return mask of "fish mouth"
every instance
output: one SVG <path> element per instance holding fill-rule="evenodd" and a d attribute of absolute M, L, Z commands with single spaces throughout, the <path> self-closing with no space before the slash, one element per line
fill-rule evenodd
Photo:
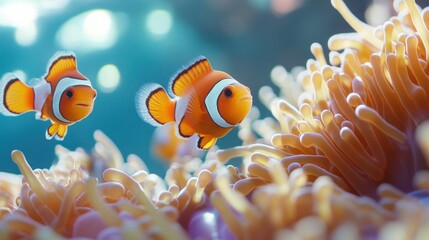
<path fill-rule="evenodd" d="M 80 107 L 86 107 L 84 108 L 90 107 L 90 104 L 78 103 L 74 105 Z"/>
<path fill-rule="evenodd" d="M 252 101 L 252 97 L 245 97 L 240 99 L 238 100 L 240 101 L 250 101 L 248 100 Z"/>

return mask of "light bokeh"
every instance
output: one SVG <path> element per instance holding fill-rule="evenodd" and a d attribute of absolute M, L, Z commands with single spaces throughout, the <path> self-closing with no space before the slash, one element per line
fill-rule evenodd
<path fill-rule="evenodd" d="M 119 70 L 116 65 L 111 64 L 107 64 L 100 68 L 100 69 L 97 75 L 97 78 L 98 84 L 101 90 L 107 93 L 114 91 L 118 86 L 120 83 L 120 74 Z"/>
<path fill-rule="evenodd" d="M 172 14 L 168 11 L 163 9 L 156 9 L 154 10 L 153 10 L 147 15 L 146 20 L 146 27 L 148 31 L 152 34 L 159 36 L 165 35 L 166 34 L 171 30 L 173 22 Z"/>
<path fill-rule="evenodd" d="M 76 51 L 89 52 L 97 50 L 101 50 L 111 48 L 116 43 L 118 36 L 118 31 L 115 17 L 113 12 L 102 9 L 97 9 L 89 11 L 77 15 L 71 18 L 61 26 L 57 34 L 57 41 L 64 49 L 73 49 Z"/>
<path fill-rule="evenodd" d="M 37 19 L 38 15 L 37 9 L 34 5 L 27 1 L 22 1 L 16 0 L 18 1 L 11 1 L 5 2 L 1 5 L 0 12 L 0 26 L 19 27 L 25 26 L 33 23 Z"/>
<path fill-rule="evenodd" d="M 15 32 L 15 39 L 16 41 L 19 45 L 24 47 L 32 45 L 37 39 L 38 31 L 36 26 L 33 22 L 32 24 L 30 24 L 18 27 Z"/>

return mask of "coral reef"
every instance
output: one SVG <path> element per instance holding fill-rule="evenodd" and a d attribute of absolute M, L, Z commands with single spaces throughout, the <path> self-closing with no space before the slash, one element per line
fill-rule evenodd
<path fill-rule="evenodd" d="M 310 47 L 315 59 L 308 60 L 306 69 L 289 72 L 278 66 L 272 72 L 273 82 L 281 89 L 278 97 L 270 87 L 260 89 L 260 100 L 272 110 L 273 118 L 258 119 L 256 109 L 241 123 L 239 135 L 244 144 L 230 149 L 208 151 L 205 161 L 197 158 L 190 161 L 173 161 L 164 179 L 150 173 L 143 161 L 133 154 L 125 160 L 115 144 L 98 130 L 94 135 L 96 144 L 91 154 L 79 149 L 71 151 L 60 146 L 56 149 L 59 161 L 49 169 L 32 170 L 21 152 L 15 150 L 11 157 L 21 170 L 23 177 L 5 173 L 1 173 L 0 239 L 28 238 L 45 239 L 80 238 L 111 239 L 375 239 L 426 239 L 429 234 L 429 124 L 428 120 L 429 86 L 429 7 L 422 10 L 411 0 L 395 1 L 394 8 L 399 13 L 381 26 L 372 27 L 355 18 L 341 0 L 332 0 L 332 4 L 355 29 L 357 33 L 337 34 L 329 40 L 329 64 L 324 55 L 321 45 L 316 43 Z M 226 165 L 234 157 L 242 158 L 242 166 Z M 298 96 L 296 89 L 303 90 Z"/>

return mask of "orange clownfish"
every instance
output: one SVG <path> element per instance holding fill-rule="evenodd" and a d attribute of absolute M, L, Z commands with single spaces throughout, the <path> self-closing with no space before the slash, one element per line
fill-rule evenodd
<path fill-rule="evenodd" d="M 3 115 L 12 116 L 16 116 L 31 111 L 36 111 L 36 119 L 47 120 L 49 119 L 52 123 L 46 131 L 46 139 L 52 139 L 55 135 L 55 139 L 62 140 L 67 132 L 67 127 L 88 116 L 92 111 L 96 92 L 92 87 L 91 82 L 77 70 L 76 58 L 74 53 L 61 51 L 56 53 L 51 59 L 48 65 L 46 75 L 41 78 L 35 86 L 29 86 L 24 83 L 13 74 L 9 73 L 5 74 L 0 83 L 0 111 Z"/>
<path fill-rule="evenodd" d="M 161 86 L 157 84 L 152 84 L 143 86 L 137 95 L 136 100 L 137 110 L 142 119 L 155 126 L 163 125 L 169 122 L 174 122 L 177 124 L 178 134 L 184 138 L 188 138 L 195 134 L 198 134 L 198 147 L 202 149 L 209 149 L 215 144 L 217 139 L 227 134 L 230 130 L 241 122 L 250 111 L 252 104 L 252 96 L 249 88 L 241 84 L 226 73 L 221 71 L 213 70 L 207 58 L 201 57 L 196 60 L 188 67 L 179 72 L 172 80 L 170 85 L 171 91 L 175 98 L 170 98 L 165 89 Z"/>

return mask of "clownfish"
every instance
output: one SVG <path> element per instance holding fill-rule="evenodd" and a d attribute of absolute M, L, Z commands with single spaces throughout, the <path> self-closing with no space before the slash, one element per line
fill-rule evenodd
<path fill-rule="evenodd" d="M 29 86 L 24 83 L 12 73 L 6 73 L 3 77 L 0 83 L 0 111 L 3 115 L 10 116 L 15 116 L 32 111 L 36 111 L 36 119 L 45 120 L 50 120 L 51 124 L 47 129 L 45 134 L 47 139 L 51 139 L 55 136 L 56 140 L 62 140 L 65 136 L 67 132 L 67 127 L 87 117 L 92 111 L 97 92 L 93 89 L 90 81 L 77 70 L 76 58 L 74 52 L 64 51 L 60 51 L 55 54 L 48 63 L 47 72 L 41 79 L 35 79 L 38 83 L 34 86 Z"/>
<path fill-rule="evenodd" d="M 170 89 L 175 98 L 170 98 L 165 89 L 158 84 L 154 84 L 144 85 L 137 94 L 136 99 L 137 112 L 143 120 L 155 126 L 163 125 L 170 122 L 175 122 L 177 125 L 178 135 L 185 138 L 198 134 L 198 141 L 197 146 L 201 149 L 209 149 L 216 143 L 217 139 L 223 137 L 244 119 L 251 109 L 252 103 L 252 97 L 250 89 L 237 81 L 228 74 L 221 71 L 213 70 L 207 58 L 201 56 L 175 75 L 170 82 Z"/>

